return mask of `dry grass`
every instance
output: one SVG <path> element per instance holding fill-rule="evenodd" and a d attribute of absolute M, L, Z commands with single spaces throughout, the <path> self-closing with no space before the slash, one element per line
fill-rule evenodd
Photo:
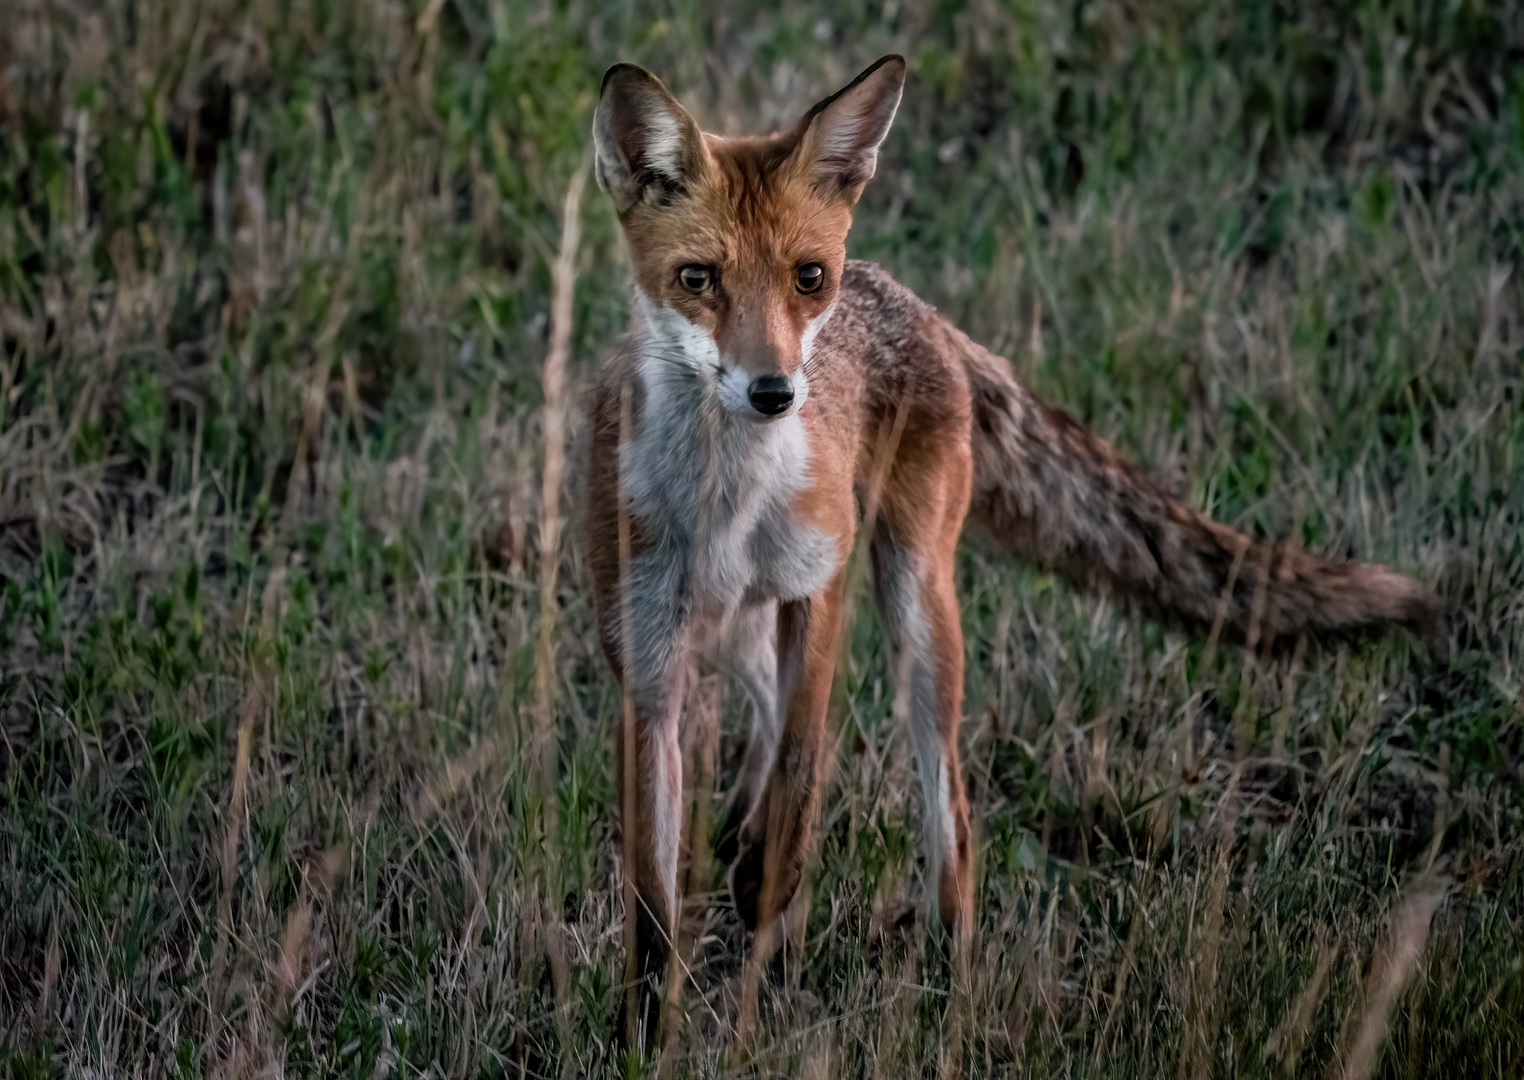
<path fill-rule="evenodd" d="M 759 989 L 753 1038 L 735 1039 L 746 943 L 704 852 L 708 793 L 734 775 L 741 723 L 723 686 L 701 688 L 723 724 L 689 731 L 698 840 L 685 913 L 686 1025 L 664 1064 L 672 1075 L 1517 1076 L 1524 1068 L 1524 375 L 1524 13 L 1507 5 L 841 4 L 786 4 L 764 16 L 461 0 L 423 4 L 104 3 L 92 14 L 42 1 L 10 6 L 0 59 L 0 1076 L 539 1076 L 644 1072 L 610 1047 L 623 956 L 613 760 L 621 702 L 595 646 L 574 512 L 582 479 L 575 407 L 555 425 L 623 326 L 623 258 L 605 199 L 570 197 L 601 69 L 631 57 L 665 75 L 714 128 L 781 124 L 883 51 L 912 58 L 906 102 L 852 239 L 1060 401 L 1226 521 L 1398 566 L 1436 583 L 1454 615 L 1438 650 L 1395 637 L 1268 658 L 1189 641 L 1036 573 L 967 556 L 960 569 L 969 655 L 964 757 L 981 832 L 980 927 L 967 978 L 956 978 L 918 914 L 918 795 L 871 605 L 863 602 L 840 667 L 835 766 L 813 891 Z"/>

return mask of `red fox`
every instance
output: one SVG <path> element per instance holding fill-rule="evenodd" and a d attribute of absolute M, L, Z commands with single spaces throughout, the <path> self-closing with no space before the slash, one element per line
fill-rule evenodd
<path fill-rule="evenodd" d="M 594 396 L 589 544 L 602 646 L 624 689 L 630 738 L 622 741 L 620 778 L 625 816 L 629 982 L 650 987 L 664 972 L 676 926 L 682 769 L 678 727 L 691 655 L 709 638 L 724 641 L 753 711 L 751 743 L 733 796 L 732 898 L 748 929 L 776 920 L 798 887 L 818 806 L 828 700 L 844 618 L 844 568 L 860 523 L 868 531 L 876 600 L 893 648 L 922 787 L 928 891 L 943 924 L 958 938 L 971 927 L 974 855 L 958 747 L 964 655 L 954 578 L 955 550 L 968 520 L 993 544 L 1134 600 L 1179 624 L 1253 645 L 1306 632 L 1344 632 L 1388 622 L 1426 630 L 1440 615 L 1435 597 L 1419 583 L 1376 565 L 1325 560 L 1288 545 L 1264 544 L 1201 515 L 1135 469 L 1109 444 L 1017 383 L 1008 367 L 871 263 L 845 259 L 846 234 L 900 100 L 907 65 L 892 54 L 810 110 L 791 131 L 753 139 L 707 135 L 657 78 L 635 65 L 617 64 L 604 78 L 594 122 L 596 179 L 615 201 L 635 275 L 629 339 L 605 369 Z"/>

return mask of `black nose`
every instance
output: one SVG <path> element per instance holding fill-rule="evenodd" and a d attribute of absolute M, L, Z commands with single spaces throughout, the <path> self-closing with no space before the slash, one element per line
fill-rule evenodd
<path fill-rule="evenodd" d="M 783 375 L 764 375 L 753 380 L 748 389 L 749 402 L 756 411 L 766 416 L 776 416 L 786 411 L 792 405 L 794 393 L 790 380 Z"/>

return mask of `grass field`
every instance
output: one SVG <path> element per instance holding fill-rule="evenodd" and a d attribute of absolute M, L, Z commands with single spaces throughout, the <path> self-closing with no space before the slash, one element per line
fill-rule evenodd
<path fill-rule="evenodd" d="M 696 859 L 688 872 L 686 1025 L 665 1062 L 672 1076 L 1524 1076 L 1524 8 L 1512 1 L 1307 2 L 793 0 L 751 16 L 738 5 L 341 0 L 9 0 L 0 28 L 0 1078 L 637 1075 L 655 1066 L 611 1047 L 622 960 L 611 677 L 596 647 L 575 513 L 555 551 L 542 551 L 543 374 L 565 194 L 587 159 L 590 116 L 603 68 L 629 58 L 660 73 L 712 131 L 782 126 L 886 51 L 910 58 L 906 97 L 850 242 L 1011 360 L 1019 373 L 1222 520 L 1319 551 L 1389 563 L 1435 584 L 1452 615 L 1436 648 L 1398 636 L 1256 656 L 1187 639 L 1038 572 L 965 555 L 966 766 L 982 840 L 977 947 L 967 979 L 953 979 L 917 912 L 919 791 L 905 734 L 891 725 L 882 636 L 865 596 L 837 680 L 835 764 L 804 938 L 775 968 L 753 1042 L 730 1036 L 745 942 L 705 848 L 708 795 L 734 774 L 743 724 L 724 686 L 703 684 L 693 714 L 724 717 L 723 734 L 691 724 Z M 623 329 L 627 267 L 608 200 L 590 185 L 580 205 L 569 358 L 582 388 Z M 560 505 L 576 507 L 583 478 L 577 428 Z"/>

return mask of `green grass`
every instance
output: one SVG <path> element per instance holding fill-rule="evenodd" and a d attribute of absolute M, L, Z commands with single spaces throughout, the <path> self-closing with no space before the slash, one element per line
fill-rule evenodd
<path fill-rule="evenodd" d="M 745 943 L 711 867 L 696 868 L 684 1030 L 669 1062 L 677 1075 L 1260 1076 L 1520 1076 L 1524 1054 L 1524 9 L 1475 1 L 1332 4 L 788 2 L 770 13 L 494 0 L 215 3 L 109 0 L 87 17 L 67 5 L 12 6 L 0 55 L 0 1076 L 537 1076 L 639 1071 L 610 1048 L 621 960 L 611 677 L 597 651 L 577 530 L 558 553 L 552 753 L 530 754 L 540 571 L 541 372 L 562 198 L 581 163 L 601 70 L 620 58 L 651 66 L 719 130 L 781 126 L 888 50 L 910 57 L 907 95 L 850 242 L 1013 361 L 1019 373 L 1225 521 L 1332 553 L 1384 561 L 1434 582 L 1453 614 L 1444 644 L 1432 651 L 1399 637 L 1262 659 L 1189 641 L 1040 574 L 967 555 L 960 569 L 969 662 L 964 747 L 982 843 L 978 944 L 968 980 L 954 983 L 918 918 L 918 792 L 905 735 L 892 726 L 880 630 L 861 602 L 835 710 L 838 751 L 804 941 L 774 972 L 751 1047 L 729 1035 Z M 608 201 L 592 189 L 583 200 L 571 361 L 582 386 L 623 329 L 625 261 Z M 733 700 L 714 762 L 721 788 L 739 753 Z"/>

